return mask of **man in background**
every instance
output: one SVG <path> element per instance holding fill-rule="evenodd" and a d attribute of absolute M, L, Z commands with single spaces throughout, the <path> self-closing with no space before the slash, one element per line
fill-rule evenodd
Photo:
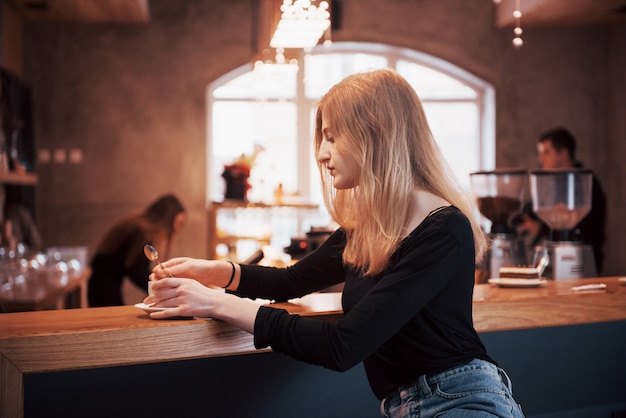
<path fill-rule="evenodd" d="M 571 240 L 581 241 L 592 245 L 596 266 L 598 273 L 602 271 L 604 259 L 604 251 L 606 219 L 606 197 L 602 188 L 595 175 L 592 176 L 592 206 L 590 211 L 573 230 Z M 537 155 L 539 164 L 543 170 L 581 168 L 582 164 L 576 160 L 576 142 L 574 136 L 566 128 L 558 127 L 544 133 L 540 136 L 537 145 Z M 526 204 L 522 213 L 515 221 L 518 233 L 531 237 L 532 246 L 537 245 L 540 241 L 549 239 L 550 229 L 532 211 L 532 205 Z"/>

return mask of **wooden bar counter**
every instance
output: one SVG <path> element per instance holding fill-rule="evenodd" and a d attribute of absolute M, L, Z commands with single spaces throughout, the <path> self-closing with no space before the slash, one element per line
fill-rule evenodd
<path fill-rule="evenodd" d="M 24 417 L 24 375 L 40 373 L 165 362 L 256 353 L 270 351 L 254 349 L 252 336 L 224 322 L 208 319 L 151 320 L 145 312 L 132 306 L 0 314 L 0 417 Z M 626 284 L 616 276 L 575 280 L 550 281 L 538 288 L 501 288 L 487 284 L 475 285 L 474 319 L 477 330 L 482 333 L 618 321 L 626 321 Z M 340 293 L 319 293 L 295 301 L 274 305 L 301 315 L 333 320 L 341 316 Z M 573 291 L 573 287 L 591 283 L 606 283 L 605 290 Z"/>

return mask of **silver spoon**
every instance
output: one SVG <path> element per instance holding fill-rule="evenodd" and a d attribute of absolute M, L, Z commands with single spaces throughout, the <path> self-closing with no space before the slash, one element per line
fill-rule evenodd
<path fill-rule="evenodd" d="M 148 260 L 152 261 L 156 261 L 163 270 L 165 271 L 160 261 L 159 260 L 159 254 L 156 248 L 149 244 L 144 245 L 144 253 Z M 172 275 L 168 273 L 169 278 L 170 277 L 174 277 Z"/>

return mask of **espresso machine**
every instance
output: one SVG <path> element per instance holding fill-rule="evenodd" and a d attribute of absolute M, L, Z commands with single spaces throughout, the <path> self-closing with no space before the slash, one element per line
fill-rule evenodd
<path fill-rule="evenodd" d="M 519 213 L 523 204 L 524 190 L 527 183 L 528 174 L 526 170 L 494 170 L 470 173 L 472 188 L 476 196 L 479 210 L 483 216 L 491 222 L 489 234 L 490 242 L 490 247 L 484 262 L 484 268 L 488 268 L 487 278 L 494 278 L 498 277 L 500 267 L 511 266 L 528 265 L 524 240 L 520 238 L 511 224 L 511 220 L 515 214 Z M 487 280 L 477 278 L 477 282 L 483 282 Z"/>
<path fill-rule="evenodd" d="M 573 228 L 591 211 L 592 191 L 592 171 L 581 169 L 569 169 L 567 170 L 531 170 L 530 175 L 530 187 L 533 210 L 537 215 L 550 229 L 550 237 L 544 246 L 536 249 L 536 253 L 548 251 L 549 266 L 545 273 L 546 277 L 553 279 L 563 279 L 587 277 L 595 277 L 597 273 L 592 247 L 579 241 L 574 241 L 572 237 Z"/>

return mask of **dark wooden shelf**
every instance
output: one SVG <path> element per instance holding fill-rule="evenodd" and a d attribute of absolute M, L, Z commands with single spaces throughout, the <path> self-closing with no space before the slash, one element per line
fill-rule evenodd
<path fill-rule="evenodd" d="M 7 184 L 24 185 L 26 186 L 31 185 L 33 186 L 37 184 L 37 175 L 33 173 L 20 174 L 13 172 L 7 172 L 5 173 L 0 173 L 0 184 Z"/>

